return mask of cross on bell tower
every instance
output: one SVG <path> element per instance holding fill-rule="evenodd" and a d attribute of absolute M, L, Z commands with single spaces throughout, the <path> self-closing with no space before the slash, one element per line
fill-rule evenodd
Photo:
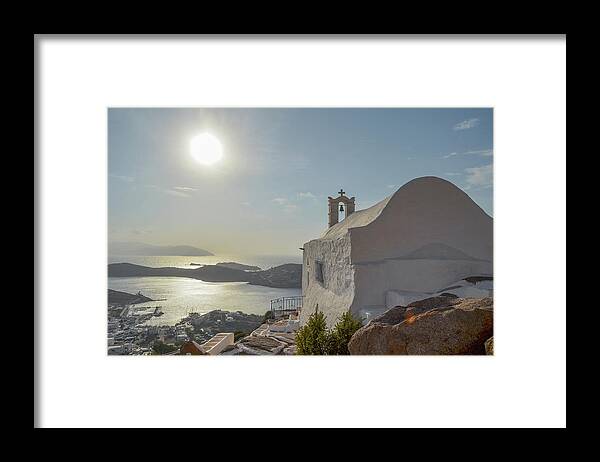
<path fill-rule="evenodd" d="M 329 218 L 328 222 L 329 228 L 339 222 L 339 212 L 344 210 L 345 206 L 346 218 L 355 211 L 355 197 L 350 198 L 345 195 L 345 191 L 341 188 L 339 192 L 338 191 L 339 196 L 335 198 L 328 197 L 328 201 L 329 211 L 328 218 Z"/>

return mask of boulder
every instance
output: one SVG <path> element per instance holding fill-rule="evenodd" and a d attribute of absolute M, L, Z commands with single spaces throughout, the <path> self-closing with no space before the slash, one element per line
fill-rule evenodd
<path fill-rule="evenodd" d="M 250 335 L 240 340 L 236 345 L 240 349 L 248 354 L 265 355 L 279 355 L 287 345 L 287 344 L 271 337 Z"/>
<path fill-rule="evenodd" d="M 460 302 L 461 300 L 456 295 L 450 294 L 444 294 L 439 296 L 429 297 L 422 300 L 415 301 L 405 306 L 397 306 L 387 311 L 378 317 L 373 319 L 372 322 L 387 324 L 398 324 L 403 321 L 412 316 L 435 308 L 440 309 L 451 306 Z"/>
<path fill-rule="evenodd" d="M 493 355 L 494 353 L 494 346 L 493 337 L 490 337 L 489 339 L 485 341 L 484 345 L 486 354 L 489 355 Z"/>
<path fill-rule="evenodd" d="M 396 290 L 388 290 L 386 293 L 386 308 L 389 309 L 399 306 L 406 306 L 411 303 L 418 300 L 422 300 L 426 298 L 431 297 L 432 294 L 423 292 L 416 292 Z"/>
<path fill-rule="evenodd" d="M 412 303 L 406 307 L 396 307 L 376 318 L 360 329 L 352 336 L 348 346 L 350 353 L 354 355 L 481 355 L 486 353 L 484 342 L 493 336 L 493 298 L 469 299 L 462 299 L 449 296 L 438 296 Z"/>

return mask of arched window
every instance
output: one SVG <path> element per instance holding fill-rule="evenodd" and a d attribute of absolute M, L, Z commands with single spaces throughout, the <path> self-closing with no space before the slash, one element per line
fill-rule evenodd
<path fill-rule="evenodd" d="M 315 276 L 316 280 L 322 284 L 324 284 L 323 266 L 322 262 L 318 261 L 315 261 Z"/>

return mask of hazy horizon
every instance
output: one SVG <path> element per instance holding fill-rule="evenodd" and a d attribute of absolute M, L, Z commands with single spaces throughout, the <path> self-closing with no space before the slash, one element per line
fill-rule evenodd
<path fill-rule="evenodd" d="M 299 248 L 306 242 L 320 236 L 327 226 L 327 198 L 343 188 L 349 196 L 355 196 L 357 210 L 366 208 L 385 198 L 413 178 L 432 175 L 447 179 L 462 189 L 489 215 L 493 216 L 492 186 L 493 110 L 484 108 L 432 109 L 285 109 L 142 109 L 112 108 L 108 111 L 108 242 L 138 242 L 154 245 L 199 247 L 218 255 L 301 255 Z M 210 133 L 222 143 L 222 158 L 210 166 L 199 162 L 190 155 L 190 140 L 199 133 Z"/>

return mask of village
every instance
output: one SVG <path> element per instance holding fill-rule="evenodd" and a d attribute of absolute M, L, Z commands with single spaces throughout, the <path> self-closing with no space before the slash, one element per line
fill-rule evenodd
<path fill-rule="evenodd" d="M 172 326 L 165 325 L 159 326 L 145 324 L 153 317 L 161 315 L 160 307 L 137 307 L 133 305 L 108 305 L 108 355 L 215 355 L 221 354 L 234 355 L 254 355 L 295 354 L 294 332 L 298 329 L 302 297 L 285 297 L 271 301 L 269 309 L 264 316 L 249 314 L 237 311 L 214 310 L 204 314 L 192 312 Z"/>

